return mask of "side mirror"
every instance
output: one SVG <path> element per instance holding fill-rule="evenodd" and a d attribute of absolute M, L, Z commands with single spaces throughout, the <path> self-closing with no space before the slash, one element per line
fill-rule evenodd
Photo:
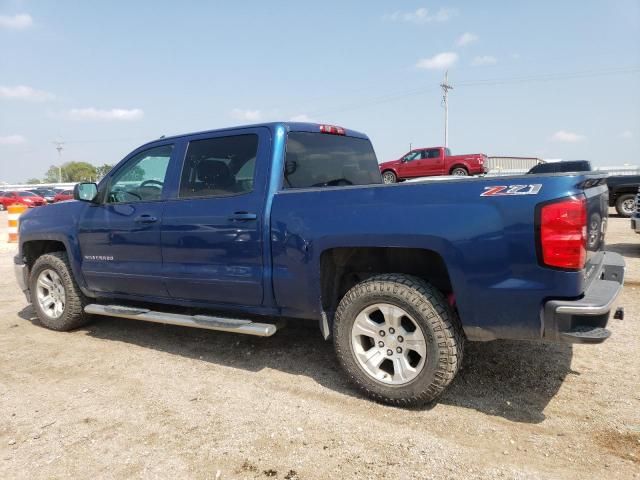
<path fill-rule="evenodd" d="M 94 202 L 96 196 L 98 192 L 98 188 L 96 183 L 83 182 L 75 185 L 73 192 L 73 199 L 81 201 Z"/>

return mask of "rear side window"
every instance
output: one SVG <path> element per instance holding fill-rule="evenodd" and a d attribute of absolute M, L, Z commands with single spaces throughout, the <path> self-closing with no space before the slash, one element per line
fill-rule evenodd
<path fill-rule="evenodd" d="M 184 198 L 213 197 L 235 195 L 251 192 L 253 190 L 255 166 L 258 144 L 258 134 L 246 134 L 192 141 L 189 144 L 181 177 L 179 197 Z"/>
<path fill-rule="evenodd" d="M 284 188 L 303 188 L 337 186 L 377 184 L 382 183 L 381 176 L 376 157 L 371 144 L 369 140 L 359 138 L 318 133 L 298 132 L 291 132 L 288 136 L 285 161 Z"/>

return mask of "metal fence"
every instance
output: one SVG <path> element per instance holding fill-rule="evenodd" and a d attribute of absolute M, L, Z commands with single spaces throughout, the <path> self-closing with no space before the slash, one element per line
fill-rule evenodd
<path fill-rule="evenodd" d="M 543 160 L 533 157 L 507 157 L 493 156 L 487 158 L 487 167 L 489 170 L 489 175 L 496 176 L 515 175 L 524 174 L 534 166 L 544 162 Z"/>
<path fill-rule="evenodd" d="M 596 167 L 595 170 L 605 172 L 611 175 L 640 175 L 640 166 L 612 166 L 610 167 Z"/>

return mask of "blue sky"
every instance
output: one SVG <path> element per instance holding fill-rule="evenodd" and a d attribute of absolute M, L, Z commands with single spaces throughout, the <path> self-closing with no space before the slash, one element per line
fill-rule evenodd
<path fill-rule="evenodd" d="M 439 86 L 446 67 L 454 89 L 450 95 L 450 146 L 454 152 L 591 160 L 597 165 L 640 164 L 640 0 L 501 2 L 494 1 L 318 2 L 207 2 L 113 1 L 105 2 L 0 0 L 0 181 L 14 182 L 41 176 L 58 159 L 52 140 L 66 141 L 62 159 L 114 164 L 140 143 L 165 135 L 264 121 L 298 119 L 338 124 L 370 135 L 380 161 L 396 158 L 413 147 L 443 144 L 443 114 Z"/>

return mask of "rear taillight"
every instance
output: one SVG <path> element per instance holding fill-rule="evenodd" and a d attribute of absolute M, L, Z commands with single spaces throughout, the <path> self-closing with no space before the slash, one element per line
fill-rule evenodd
<path fill-rule="evenodd" d="M 322 133 L 337 135 L 346 135 L 345 129 L 341 127 L 332 125 L 321 125 L 319 126 L 321 134 Z"/>
<path fill-rule="evenodd" d="M 547 266 L 575 270 L 584 268 L 586 257 L 587 223 L 586 219 L 587 215 L 586 198 L 571 198 L 544 205 L 540 210 L 539 226 L 542 262 Z"/>

